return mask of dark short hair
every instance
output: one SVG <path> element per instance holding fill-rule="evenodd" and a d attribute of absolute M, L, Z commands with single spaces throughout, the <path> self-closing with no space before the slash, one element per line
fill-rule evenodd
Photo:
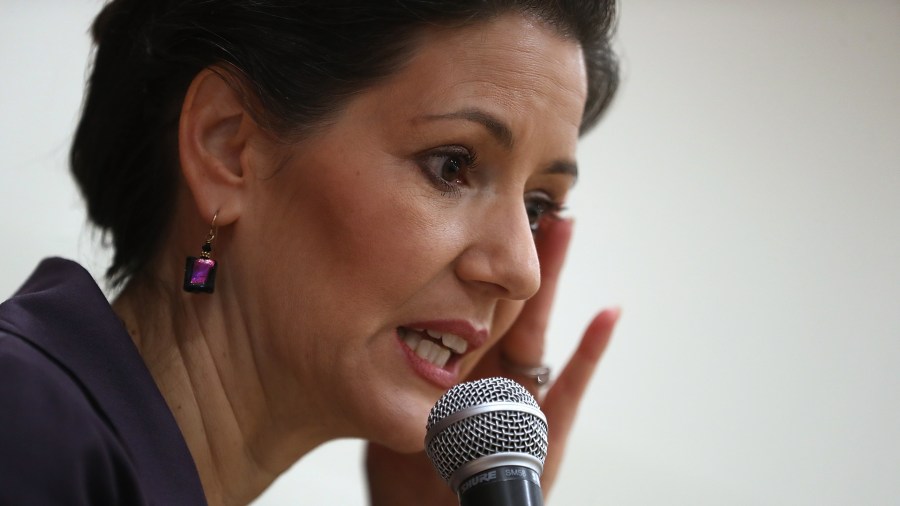
<path fill-rule="evenodd" d="M 399 69 L 415 48 L 415 36 L 428 26 L 467 26 L 512 11 L 534 16 L 564 36 L 579 42 L 584 52 L 588 81 L 588 94 L 581 127 L 582 134 L 595 125 L 610 101 L 618 84 L 617 63 L 609 43 L 615 16 L 615 0 L 113 0 L 104 7 L 91 27 L 96 49 L 81 117 L 70 154 L 71 169 L 86 202 L 89 218 L 111 242 L 115 252 L 106 276 L 115 287 L 140 271 L 156 251 L 172 216 L 178 179 L 177 126 L 183 97 L 193 78 L 205 68 L 219 67 L 238 87 L 258 123 L 277 135 L 301 137 L 338 111 L 348 98 Z"/>

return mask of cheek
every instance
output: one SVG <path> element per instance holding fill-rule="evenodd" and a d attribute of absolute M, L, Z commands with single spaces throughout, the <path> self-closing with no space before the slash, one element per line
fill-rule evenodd
<path fill-rule="evenodd" d="M 294 207 L 287 212 L 295 216 L 295 241 L 308 286 L 329 307 L 346 307 L 350 303 L 355 310 L 363 310 L 362 318 L 398 308 L 399 303 L 411 297 L 447 268 L 453 257 L 452 246 L 458 233 L 442 219 L 434 196 L 428 195 L 412 177 L 418 174 L 389 160 L 366 156 L 365 160 L 342 160 L 342 164 L 331 164 L 292 183 L 297 190 L 291 199 Z"/>
<path fill-rule="evenodd" d="M 497 305 L 492 325 L 492 330 L 491 334 L 493 339 L 498 340 L 508 331 L 524 307 L 525 301 L 515 300 L 502 300 Z"/>
<path fill-rule="evenodd" d="M 512 300 L 500 300 L 496 305 L 493 316 L 491 326 L 491 339 L 481 348 L 484 351 L 473 357 L 463 372 L 466 377 L 484 357 L 485 353 L 493 349 L 494 345 L 498 343 L 509 330 L 521 312 L 526 301 Z"/>

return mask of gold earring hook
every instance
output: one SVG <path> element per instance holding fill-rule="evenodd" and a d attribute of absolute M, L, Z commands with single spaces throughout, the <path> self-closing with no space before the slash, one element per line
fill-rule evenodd
<path fill-rule="evenodd" d="M 218 215 L 218 211 L 216 211 L 212 220 L 211 227 L 206 240 L 207 243 L 211 243 L 216 236 L 217 232 L 216 222 Z"/>

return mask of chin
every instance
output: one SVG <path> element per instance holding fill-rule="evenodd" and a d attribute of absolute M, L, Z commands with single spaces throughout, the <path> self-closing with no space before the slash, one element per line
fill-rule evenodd
<path fill-rule="evenodd" d="M 364 438 L 377 443 L 399 453 L 413 453 L 423 451 L 427 419 L 430 410 L 437 398 L 408 398 L 399 402 L 395 396 L 379 408 L 375 407 L 365 414 L 364 422 Z"/>
<path fill-rule="evenodd" d="M 425 431 L 423 426 L 421 432 L 421 437 L 410 437 L 393 439 L 389 441 L 381 443 L 383 445 L 398 453 L 404 453 L 408 454 L 421 452 L 424 451 L 424 443 Z"/>
<path fill-rule="evenodd" d="M 374 437 L 367 437 L 367 439 L 399 453 L 415 453 L 424 451 L 425 428 L 423 422 L 420 427 L 407 427 L 402 424 L 395 427 L 379 431 L 381 433 Z"/>

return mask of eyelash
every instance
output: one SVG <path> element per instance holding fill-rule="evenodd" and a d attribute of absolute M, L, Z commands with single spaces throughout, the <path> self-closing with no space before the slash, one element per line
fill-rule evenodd
<path fill-rule="evenodd" d="M 460 186 L 465 185 L 467 177 L 477 166 L 477 154 L 472 150 L 463 146 L 445 146 L 425 153 L 419 160 L 420 168 L 438 190 L 445 194 L 456 196 L 460 195 Z M 443 176 L 446 162 L 456 162 L 458 175 L 450 180 Z M 445 162 L 436 167 L 429 166 L 429 162 L 445 159 Z"/>
<path fill-rule="evenodd" d="M 543 219 L 547 219 L 556 220 L 560 219 L 560 213 L 566 210 L 566 207 L 550 198 L 547 194 L 530 199 L 526 197 L 525 201 L 525 205 L 529 220 L 529 225 L 533 234 L 535 235 L 540 232 L 540 224 Z M 532 220 L 532 212 L 531 205 L 537 205 L 534 218 Z"/>
<path fill-rule="evenodd" d="M 477 155 L 472 149 L 459 145 L 436 148 L 424 153 L 419 158 L 418 163 L 421 170 L 434 186 L 445 195 L 456 197 L 461 194 L 460 186 L 466 186 L 468 176 L 476 169 L 478 160 Z M 525 205 L 532 234 L 538 234 L 542 218 L 559 219 L 559 214 L 565 210 L 564 206 L 555 200 L 545 192 L 530 192 L 531 197 L 526 194 Z M 445 177 L 444 170 L 448 162 L 454 162 L 453 169 L 457 174 L 451 178 Z M 432 163 L 436 161 L 444 161 L 436 166 Z"/>

